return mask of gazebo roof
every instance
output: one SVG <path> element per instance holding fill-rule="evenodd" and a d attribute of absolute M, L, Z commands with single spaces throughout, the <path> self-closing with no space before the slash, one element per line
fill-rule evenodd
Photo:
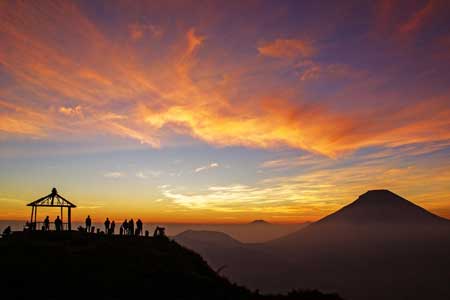
<path fill-rule="evenodd" d="M 26 205 L 29 206 L 35 206 L 54 207 L 70 207 L 74 208 L 77 206 L 72 203 L 60 195 L 58 193 L 56 189 L 57 188 L 53 188 L 51 194 L 48 195 L 34 201 Z"/>

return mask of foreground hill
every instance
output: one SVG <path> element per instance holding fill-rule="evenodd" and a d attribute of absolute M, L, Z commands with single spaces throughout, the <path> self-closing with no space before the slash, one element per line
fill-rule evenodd
<path fill-rule="evenodd" d="M 192 243 L 188 246 L 195 250 L 199 249 L 206 259 L 215 267 L 225 263 L 230 265 L 223 273 L 237 282 L 252 287 L 264 287 L 264 291 L 281 291 L 291 286 L 302 287 L 314 286 L 324 291 L 336 291 L 347 299 L 393 299 L 443 299 L 450 299 L 450 287 L 448 283 L 450 279 L 450 221 L 433 214 L 405 199 L 387 190 L 375 190 L 363 194 L 355 201 L 336 212 L 296 232 L 270 242 L 258 245 L 243 245 L 219 256 L 216 247 L 210 243 L 206 249 Z"/>
<path fill-rule="evenodd" d="M 166 238 L 144 238 L 94 235 L 77 232 L 34 232 L 30 233 L 16 232 L 11 236 L 0 240 L 1 295 L 8 299 L 128 299 L 133 296 L 142 299 L 290 299 L 341 299 L 336 295 L 325 295 L 316 291 L 295 291 L 286 296 L 264 296 L 231 283 L 225 278 L 220 276 L 210 268 L 201 256 Z"/>

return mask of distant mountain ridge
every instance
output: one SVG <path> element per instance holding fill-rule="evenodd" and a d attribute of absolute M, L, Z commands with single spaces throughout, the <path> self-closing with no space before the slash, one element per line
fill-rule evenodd
<path fill-rule="evenodd" d="M 253 221 L 247 224 L 249 224 L 257 225 L 258 224 L 264 225 L 268 224 L 267 225 L 271 224 L 271 223 L 261 219 L 258 219 Z"/>
<path fill-rule="evenodd" d="M 175 236 L 174 239 L 184 245 L 188 246 L 194 244 L 198 247 L 200 244 L 204 247 L 209 245 L 213 245 L 218 246 L 224 248 L 237 247 L 242 245 L 242 243 L 234 239 L 230 236 L 222 232 L 201 230 L 202 231 L 191 230 L 187 230 Z"/>

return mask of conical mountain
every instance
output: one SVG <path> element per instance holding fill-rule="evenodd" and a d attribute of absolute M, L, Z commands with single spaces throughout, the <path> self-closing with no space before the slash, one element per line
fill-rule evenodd
<path fill-rule="evenodd" d="M 265 244 L 263 249 L 275 256 L 290 258 L 289 264 L 280 268 L 275 277 L 265 279 L 265 283 L 270 283 L 281 277 L 279 288 L 301 284 L 336 290 L 347 299 L 449 299 L 448 277 L 450 264 L 450 221 L 440 217 L 387 190 L 373 190 L 363 194 L 355 201 L 332 214 L 296 232 Z"/>
<path fill-rule="evenodd" d="M 295 246 L 305 248 L 316 247 L 323 242 L 340 244 L 344 241 L 355 240 L 362 242 L 377 239 L 385 240 L 389 238 L 396 239 L 400 236 L 415 238 L 429 234 L 441 234 L 442 230 L 448 231 L 450 227 L 450 221 L 436 215 L 388 190 L 371 190 L 359 196 L 357 200 L 303 229 L 269 243 L 278 247 L 295 249 Z"/>
<path fill-rule="evenodd" d="M 337 223 L 352 223 L 356 225 L 361 225 L 373 223 L 392 224 L 406 224 L 404 223 L 425 224 L 448 223 L 448 220 L 433 214 L 421 207 L 388 190 L 371 190 L 359 196 L 357 200 L 328 216 L 316 222 L 316 224 Z"/>

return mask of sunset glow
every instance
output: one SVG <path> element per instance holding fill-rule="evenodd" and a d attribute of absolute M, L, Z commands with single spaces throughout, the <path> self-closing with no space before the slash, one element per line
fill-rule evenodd
<path fill-rule="evenodd" d="M 83 220 L 88 213 L 98 219 L 139 217 L 148 222 L 242 223 L 257 219 L 286 223 L 318 220 L 370 189 L 389 189 L 446 218 L 450 218 L 450 6 L 447 1 L 338 1 L 324 5 L 298 1 L 0 1 L 0 220 L 21 220 L 29 217 L 28 203 L 48 194 L 53 187 L 78 206 L 73 213 L 74 220 Z"/>

